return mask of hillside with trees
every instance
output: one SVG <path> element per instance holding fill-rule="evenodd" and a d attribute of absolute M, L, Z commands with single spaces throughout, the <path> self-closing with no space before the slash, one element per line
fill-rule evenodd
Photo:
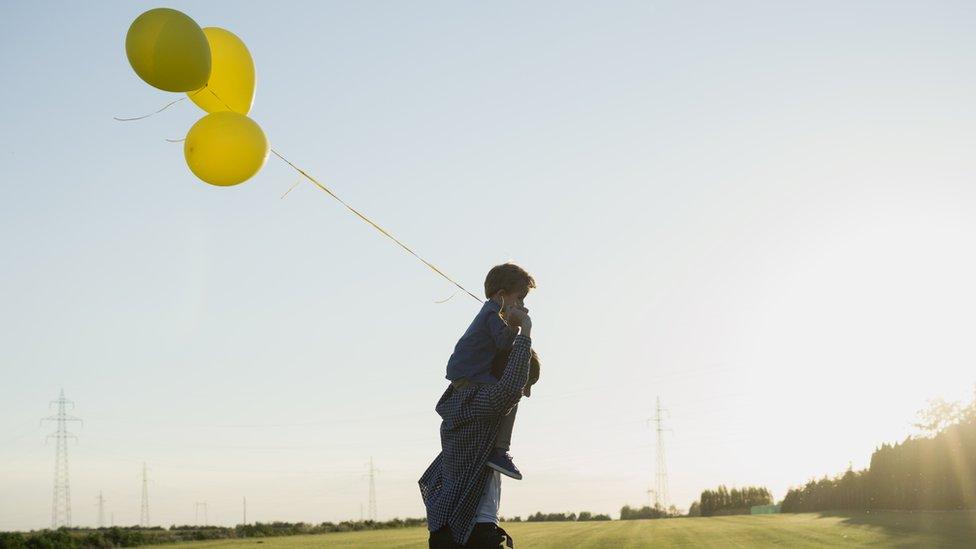
<path fill-rule="evenodd" d="M 804 512 L 830 510 L 865 510 L 880 509 L 903 510 L 952 510 L 976 508 L 976 397 L 967 405 L 936 400 L 920 414 L 920 421 L 916 426 L 925 434 L 894 444 L 884 444 L 873 453 L 869 467 L 860 471 L 849 470 L 836 477 L 810 481 L 803 487 L 789 490 L 782 503 L 782 512 Z"/>

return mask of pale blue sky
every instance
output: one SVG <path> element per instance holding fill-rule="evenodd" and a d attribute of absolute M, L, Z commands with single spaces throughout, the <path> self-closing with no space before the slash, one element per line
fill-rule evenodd
<path fill-rule="evenodd" d="M 529 298 L 544 375 L 535 394 L 520 410 L 512 449 L 526 480 L 503 485 L 502 514 L 583 510 L 616 513 L 623 504 L 643 504 L 653 479 L 653 434 L 646 424 L 657 395 L 672 412 L 667 446 L 672 500 L 682 508 L 715 484 L 766 484 L 777 497 L 809 477 L 864 465 L 876 444 L 905 437 L 914 413 L 930 396 L 962 397 L 975 380 L 976 164 L 976 7 L 970 2 L 856 2 L 852 3 L 526 2 L 169 3 L 205 26 L 224 26 L 249 44 L 258 72 L 253 116 L 277 148 L 475 290 L 492 264 L 512 259 L 530 269 L 540 286 Z M 150 465 L 153 523 L 192 523 L 194 501 L 208 501 L 212 522 L 233 524 L 247 495 L 250 520 L 338 520 L 357 517 L 366 498 L 365 463 L 375 457 L 380 519 L 424 514 L 414 481 L 437 452 L 437 419 L 432 410 L 452 346 L 477 308 L 461 296 L 437 306 L 453 289 L 308 184 L 279 199 L 298 177 L 273 157 L 256 178 L 236 188 L 211 188 L 192 177 L 174 143 L 202 113 L 186 101 L 143 122 L 119 123 L 112 116 L 148 113 L 177 96 L 149 88 L 128 67 L 122 43 L 130 21 L 156 2 L 65 3 L 7 2 L 0 10 L 0 304 L 0 530 L 49 525 L 53 452 L 37 422 L 62 386 L 86 422 L 70 451 L 75 524 L 94 524 L 98 489 L 118 524 L 138 521 L 140 463 Z"/>

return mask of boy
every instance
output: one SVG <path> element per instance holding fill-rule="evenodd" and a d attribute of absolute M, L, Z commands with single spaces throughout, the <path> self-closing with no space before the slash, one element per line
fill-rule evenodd
<path fill-rule="evenodd" d="M 535 280 L 523 269 L 512 262 L 492 267 L 485 280 L 485 293 L 487 300 L 469 327 L 458 341 L 447 365 L 447 378 L 457 390 L 472 384 L 491 384 L 497 381 L 491 374 L 492 363 L 497 354 L 511 349 L 516 333 L 502 319 L 510 308 L 524 308 L 524 300 L 529 290 L 535 287 Z M 487 460 L 487 466 L 519 481 L 523 477 L 509 454 L 510 444 L 517 405 L 501 421 L 496 438 L 494 450 Z"/>

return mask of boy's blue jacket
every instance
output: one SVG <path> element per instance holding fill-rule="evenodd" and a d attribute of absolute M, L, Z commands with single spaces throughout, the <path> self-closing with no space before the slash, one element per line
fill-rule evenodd
<path fill-rule="evenodd" d="M 501 306 L 493 300 L 487 300 L 479 312 L 457 343 L 447 365 L 447 379 L 453 381 L 464 378 L 473 382 L 494 383 L 498 380 L 491 375 L 491 363 L 498 351 L 511 349 L 516 334 L 509 328 L 499 316 Z"/>

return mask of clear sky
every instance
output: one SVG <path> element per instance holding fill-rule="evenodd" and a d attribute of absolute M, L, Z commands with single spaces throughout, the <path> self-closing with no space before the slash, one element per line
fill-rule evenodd
<path fill-rule="evenodd" d="M 586 510 L 616 514 L 623 504 L 644 505 L 654 478 L 654 433 L 648 425 L 657 395 L 670 411 L 666 441 L 671 500 L 681 508 L 717 484 L 766 484 L 777 497 L 811 477 L 865 466 L 875 445 L 907 436 L 915 413 L 932 396 L 963 397 L 976 379 L 976 185 L 976 6 L 971 2 L 445 2 L 170 3 L 204 26 L 221 26 L 241 36 L 255 57 L 258 83 L 252 115 L 277 148 L 475 290 L 492 264 L 514 259 L 534 273 L 540 288 L 529 296 L 543 379 L 518 414 L 512 452 L 526 480 L 503 482 L 502 515 Z M 195 502 L 207 501 L 211 523 L 234 524 L 246 495 L 249 520 L 333 521 L 358 518 L 367 497 L 366 462 L 376 459 L 379 518 L 424 515 L 415 481 L 438 450 L 436 402 L 451 348 L 478 308 L 453 289 L 307 183 L 280 199 L 298 176 L 273 157 L 255 178 L 236 188 L 212 188 L 191 176 L 175 143 L 202 113 L 187 101 L 142 122 L 119 123 L 111 117 L 148 113 L 178 96 L 148 87 L 129 68 L 122 45 L 129 22 L 155 2 L 48 3 L 4 2 L 0 17 L 0 530 L 49 525 L 54 448 L 37 422 L 62 387 L 85 422 L 70 450 L 74 524 L 95 524 L 99 489 L 118 525 L 138 522 L 141 462 L 148 462 L 153 523 L 192 523 Z"/>

